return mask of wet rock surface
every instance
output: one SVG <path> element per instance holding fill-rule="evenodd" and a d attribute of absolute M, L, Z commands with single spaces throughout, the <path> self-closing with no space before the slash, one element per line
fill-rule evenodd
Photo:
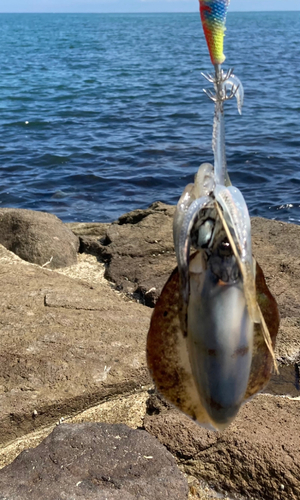
<path fill-rule="evenodd" d="M 150 499 L 163 500 L 170 498 L 174 500 L 185 500 L 188 496 L 188 488 L 187 481 L 179 470 L 173 457 L 157 440 L 144 431 L 131 429 L 124 425 L 95 424 L 85 423 L 86 424 L 60 425 L 36 448 L 25 451 L 10 465 L 0 471 L 0 499 L 11 500 L 55 500 L 59 499 L 70 500 L 80 499 L 89 500 L 146 500 Z"/>
<path fill-rule="evenodd" d="M 77 259 L 77 252 L 79 248 L 79 239 L 56 216 L 48 213 L 21 209 L 4 208 L 0 210 L 0 243 L 9 250 L 13 252 L 24 260 L 42 266 L 47 264 L 47 267 L 54 269 L 69 266 L 76 263 Z"/>

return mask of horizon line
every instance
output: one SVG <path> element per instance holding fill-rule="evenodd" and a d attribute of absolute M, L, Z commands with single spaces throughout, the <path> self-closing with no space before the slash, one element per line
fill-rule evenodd
<path fill-rule="evenodd" d="M 114 14 L 154 14 L 152 15 L 161 14 L 195 14 L 195 13 L 199 14 L 199 9 L 194 11 L 173 11 L 151 12 L 153 11 L 123 12 L 120 11 L 116 12 L 105 12 L 93 11 L 87 12 L 77 11 L 72 12 L 66 11 L 68 12 L 44 11 L 33 11 L 28 12 L 24 11 L 10 12 L 0 12 L 0 14 L 60 14 L 109 14 L 107 15 Z M 276 12 L 300 12 L 300 8 L 299 10 L 292 9 L 280 10 L 235 10 L 229 11 L 227 15 L 229 15 L 232 13 L 255 13 Z"/>

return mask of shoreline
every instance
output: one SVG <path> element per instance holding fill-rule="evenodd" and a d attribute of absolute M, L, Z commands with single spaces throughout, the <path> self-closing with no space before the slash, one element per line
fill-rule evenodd
<path fill-rule="evenodd" d="M 267 282 L 279 305 L 281 316 L 281 325 L 276 348 L 276 356 L 281 365 L 289 367 L 280 384 L 274 380 L 272 394 L 259 395 L 243 407 L 236 420 L 222 436 L 207 432 L 170 407 L 153 398 L 145 357 L 146 337 L 153 306 L 165 281 L 176 264 L 172 238 L 172 220 L 174 207 L 157 202 L 145 210 L 136 210 L 124 215 L 112 223 L 64 224 L 54 216 L 35 214 L 18 210 L 0 209 L 0 233 L 18 250 L 23 251 L 22 241 L 28 250 L 32 238 L 33 248 L 42 254 L 32 252 L 31 256 L 41 260 L 42 265 L 27 262 L 0 245 L 0 274 L 2 278 L 0 396 L 1 462 L 4 467 L 24 447 L 35 446 L 59 423 L 104 421 L 109 423 L 124 422 L 134 427 L 143 428 L 166 446 L 189 477 L 190 491 L 206 492 L 198 486 L 202 480 L 243 498 L 243 477 L 248 474 L 255 456 L 261 463 L 261 481 L 255 476 L 249 483 L 249 494 L 256 497 L 262 494 L 265 500 L 294 499 L 300 485 L 294 468 L 299 466 L 299 450 L 293 437 L 299 424 L 300 399 L 291 379 L 300 363 L 300 317 L 299 300 L 300 278 L 300 226 L 259 218 L 252 219 L 253 251 L 264 271 Z M 65 252 L 68 245 L 69 257 L 76 260 L 65 267 L 52 268 L 60 260 L 48 252 Z M 219 445 L 227 460 L 217 461 Z M 271 480 L 270 469 L 282 471 Z M 241 462 L 235 460 L 236 449 L 243 458 Z M 63 246 L 49 248 L 50 240 Z M 294 466 L 287 460 L 288 456 L 294 456 Z M 153 411 L 149 412 L 150 398 Z"/>

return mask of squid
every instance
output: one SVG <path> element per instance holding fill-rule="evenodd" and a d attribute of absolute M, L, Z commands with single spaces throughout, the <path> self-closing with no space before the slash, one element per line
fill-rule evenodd
<path fill-rule="evenodd" d="M 224 73 L 221 66 L 225 58 L 223 54 L 223 39 L 228 1 L 200 0 L 200 10 L 203 27 L 215 71 L 214 75 L 202 75 L 214 86 L 214 91 L 204 90 L 215 105 L 212 146 L 215 164 L 203 163 L 199 168 L 193 183 L 186 186 L 177 204 L 173 224 L 174 246 L 178 265 L 165 285 L 154 309 L 147 340 L 147 363 L 157 389 L 167 400 L 202 426 L 212 430 L 222 431 L 233 421 L 242 405 L 265 387 L 272 373 L 277 367 L 274 353 L 275 341 L 279 326 L 279 316 L 277 304 L 266 284 L 262 270 L 252 254 L 251 233 L 251 223 L 246 203 L 239 189 L 231 185 L 227 169 L 225 145 L 224 102 L 236 97 L 239 114 L 242 109 L 244 95 L 243 86 L 232 70 Z M 215 20 L 217 13 L 221 19 L 215 27 L 211 17 Z"/>

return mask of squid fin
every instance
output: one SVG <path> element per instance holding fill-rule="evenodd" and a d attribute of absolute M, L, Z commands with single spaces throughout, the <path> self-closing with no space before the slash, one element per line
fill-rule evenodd
<path fill-rule="evenodd" d="M 152 316 L 147 341 L 147 359 L 148 367 L 156 387 L 159 392 L 173 405 L 204 427 L 211 428 L 208 415 L 201 403 L 198 394 L 191 370 L 185 338 L 185 334 L 182 329 L 180 319 L 179 275 L 177 267 L 165 285 L 156 305 Z"/>
<path fill-rule="evenodd" d="M 271 350 L 265 341 L 263 329 L 261 324 L 255 324 L 254 331 L 253 351 L 251 368 L 248 386 L 245 396 L 245 402 L 259 392 L 266 386 L 271 376 L 274 363 L 274 352 L 275 342 L 279 327 L 279 313 L 277 304 L 266 283 L 262 269 L 256 261 L 256 294 L 257 300 L 261 313 L 270 335 Z"/>

